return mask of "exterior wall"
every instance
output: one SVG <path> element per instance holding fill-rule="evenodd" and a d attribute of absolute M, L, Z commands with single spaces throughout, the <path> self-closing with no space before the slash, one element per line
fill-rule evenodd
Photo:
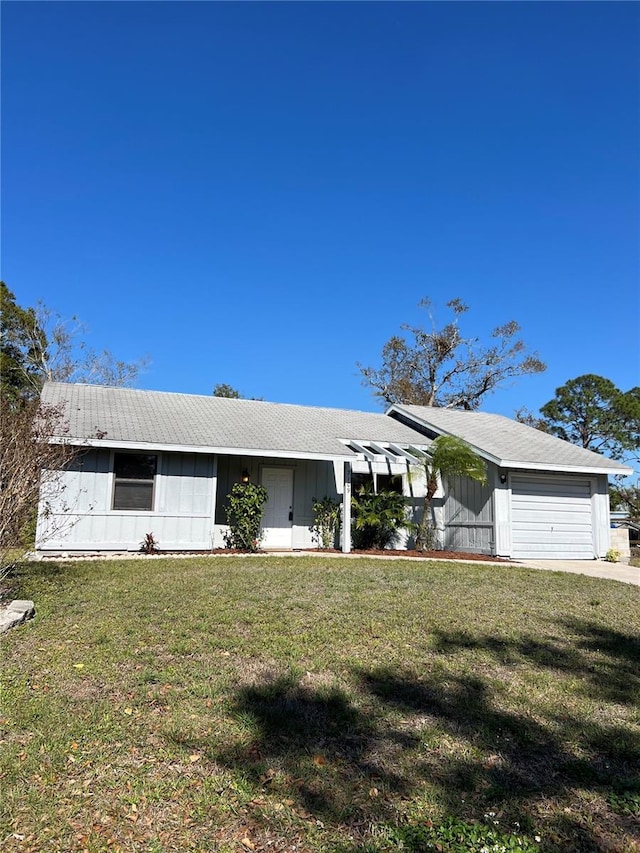
<path fill-rule="evenodd" d="M 508 480 L 508 475 L 506 471 L 501 471 L 491 464 L 488 468 L 488 479 L 493 481 L 493 505 L 495 540 L 494 545 L 494 556 L 510 557 L 512 552 L 511 491 Z"/>
<path fill-rule="evenodd" d="M 313 522 L 312 500 L 326 496 L 339 500 L 333 462 L 223 456 L 219 457 L 198 454 L 160 453 L 154 493 L 154 510 L 149 512 L 112 510 L 113 480 L 113 453 L 105 449 L 93 449 L 81 454 L 70 470 L 60 474 L 55 495 L 51 494 L 52 514 L 47 518 L 39 517 L 36 548 L 41 551 L 87 552 L 137 550 L 146 533 L 152 532 L 161 550 L 206 550 L 224 547 L 224 533 L 226 529 L 225 498 L 246 468 L 253 482 L 259 482 L 262 466 L 291 468 L 294 472 L 294 493 L 292 539 L 292 548 L 311 548 L 315 546 L 309 529 Z"/>
<path fill-rule="evenodd" d="M 455 477 L 446 483 L 443 508 L 444 518 L 444 548 L 448 550 L 492 555 L 495 549 L 493 493 L 494 470 L 490 470 L 485 485 L 466 477 Z"/>
<path fill-rule="evenodd" d="M 234 483 L 240 482 L 243 470 L 247 471 L 252 482 L 261 483 L 261 467 L 284 467 L 294 470 L 292 545 L 294 549 L 312 548 L 316 546 L 309 529 L 313 522 L 312 502 L 314 497 L 320 499 L 327 496 L 339 501 L 342 495 L 337 492 L 335 468 L 333 462 L 308 460 L 291 460 L 264 458 L 221 456 L 218 460 L 218 474 L 216 507 L 213 537 L 214 547 L 224 547 L 224 534 L 227 529 L 225 510 L 225 498 L 229 494 Z"/>
<path fill-rule="evenodd" d="M 215 493 L 215 464 L 212 455 L 160 453 L 154 489 L 154 510 L 149 512 L 112 510 L 113 480 L 113 453 L 107 449 L 91 449 L 81 454 L 70 469 L 59 475 L 56 493 L 51 499 L 52 513 L 47 519 L 40 515 L 35 544 L 40 551 L 56 551 L 137 550 L 146 533 L 152 532 L 161 549 L 174 550 L 186 549 L 205 550 L 211 547 L 213 501 Z"/>
<path fill-rule="evenodd" d="M 330 497 L 341 501 L 344 479 L 341 462 L 222 456 L 182 453 L 159 453 L 153 512 L 111 510 L 114 482 L 112 450 L 92 448 L 82 453 L 70 469 L 60 474 L 51 497 L 52 514 L 45 518 L 41 513 L 37 531 L 37 548 L 44 552 L 137 551 L 145 533 L 152 533 L 162 550 L 206 550 L 223 547 L 225 526 L 224 499 L 246 468 L 253 482 L 261 482 L 261 467 L 286 467 L 294 471 L 292 548 L 315 548 L 309 527 L 313 524 L 312 498 Z M 453 550 L 512 556 L 512 539 L 510 478 L 490 464 L 486 487 L 461 477 L 437 493 L 432 503 L 432 516 L 436 537 L 435 546 Z M 584 475 L 590 482 L 594 555 L 603 558 L 611 546 L 607 475 Z M 409 514 L 414 522 L 420 518 L 425 479 L 409 472 L 405 463 L 358 463 L 354 465 L 355 470 L 375 469 L 377 473 L 403 474 L 403 492 L 409 500 Z M 393 547 L 413 547 L 413 537 L 402 531 Z"/>

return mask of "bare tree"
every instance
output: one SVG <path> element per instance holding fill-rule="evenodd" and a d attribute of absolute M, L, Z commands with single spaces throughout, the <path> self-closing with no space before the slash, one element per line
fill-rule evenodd
<path fill-rule="evenodd" d="M 18 406 L 3 406 L 0 416 L 0 576 L 28 551 L 30 530 L 35 524 L 39 494 L 42 494 L 41 512 L 46 519 L 56 504 L 58 513 L 62 507 L 61 519 L 65 517 L 65 506 L 60 494 L 64 487 L 60 472 L 72 462 L 82 449 L 68 440 L 61 408 L 43 405 L 35 399 Z M 58 534 L 64 521 L 58 521 L 50 530 L 50 535 Z"/>
<path fill-rule="evenodd" d="M 38 400 L 44 381 L 92 382 L 109 385 L 130 385 L 145 365 L 145 360 L 130 363 L 118 360 L 107 350 L 96 352 L 83 341 L 85 327 L 77 318 L 65 319 L 41 303 L 34 308 L 21 308 L 4 282 L 0 282 L 0 539 L 0 571 L 26 551 L 28 538 L 33 537 L 40 498 L 40 519 L 46 522 L 42 527 L 47 537 L 58 534 L 61 526 L 66 528 L 73 516 L 72 507 L 66 507 L 61 493 L 64 489 L 63 471 L 83 449 L 68 441 L 62 410 L 41 405 Z M 55 517 L 51 510 L 56 505 Z"/>
<path fill-rule="evenodd" d="M 87 332 L 87 326 L 75 316 L 66 319 L 40 302 L 34 310 L 35 323 L 29 330 L 33 335 L 29 351 L 33 372 L 41 381 L 82 382 L 113 386 L 129 386 L 135 381 L 138 375 L 149 363 L 146 357 L 131 363 L 118 359 L 108 350 L 96 351 L 87 345 L 84 338 Z M 44 347 L 39 344 L 43 335 L 47 343 Z"/>
<path fill-rule="evenodd" d="M 459 327 L 459 318 L 470 309 L 457 297 L 446 304 L 453 314 L 453 320 L 440 329 L 436 328 L 431 312 L 431 302 L 427 297 L 418 304 L 429 312 L 431 327 L 427 329 L 406 324 L 401 327 L 409 336 L 392 336 L 382 349 L 382 366 L 377 368 L 358 365 L 365 385 L 372 387 L 376 395 L 388 403 L 402 403 L 432 406 L 477 409 L 485 396 L 509 379 L 522 375 L 543 372 L 547 367 L 536 354 L 528 354 L 525 344 L 518 336 L 521 327 L 513 320 L 491 330 L 489 345 L 482 344 L 478 338 L 464 337 Z"/>

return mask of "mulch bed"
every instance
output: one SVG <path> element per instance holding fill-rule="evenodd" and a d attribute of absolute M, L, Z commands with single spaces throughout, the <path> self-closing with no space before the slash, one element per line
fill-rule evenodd
<path fill-rule="evenodd" d="M 508 563 L 513 561 L 508 559 L 490 555 L 464 552 L 436 551 L 427 551 L 403 550 L 397 551 L 383 550 L 381 551 L 357 551 L 353 553 L 366 554 L 373 554 L 383 556 L 416 557 L 420 558 L 441 559 L 472 561 L 480 561 L 501 562 Z"/>
<path fill-rule="evenodd" d="M 389 549 L 379 550 L 375 549 L 363 550 L 358 550 L 354 549 L 349 553 L 364 556 L 405 557 L 410 558 L 433 559 L 463 560 L 468 562 L 475 561 L 509 563 L 514 562 L 509 559 L 483 554 L 437 550 L 427 550 L 423 551 L 409 550 L 393 550 Z M 328 553 L 341 554 L 342 552 L 336 549 L 329 549 L 324 551 L 317 549 L 304 549 L 309 553 L 315 553 L 319 554 Z"/>
<path fill-rule="evenodd" d="M 99 560 L 104 559 L 141 558 L 152 556 L 179 557 L 199 556 L 208 555 L 212 556 L 223 555 L 227 556 L 252 554 L 256 556 L 272 553 L 267 550 L 260 550 L 253 552 L 234 549 L 222 548 L 207 550 L 171 551 L 159 548 L 152 554 L 145 554 L 138 551 L 122 552 L 93 552 L 89 554 L 57 553 L 50 553 L 42 556 L 41 559 L 65 561 L 86 559 Z M 354 555 L 449 560 L 459 560 L 468 562 L 477 561 L 501 563 L 513 563 L 511 559 L 482 554 L 436 550 L 425 551 L 380 549 L 358 550 L 353 549 L 350 553 Z M 291 553 L 305 553 L 318 555 L 329 554 L 344 556 L 342 551 L 338 549 L 294 549 Z"/>

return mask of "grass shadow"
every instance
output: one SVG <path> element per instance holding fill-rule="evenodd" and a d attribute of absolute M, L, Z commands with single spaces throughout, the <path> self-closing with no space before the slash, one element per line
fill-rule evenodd
<path fill-rule="evenodd" d="M 240 770 L 251 784 L 274 791 L 281 789 L 294 798 L 301 808 L 319 818 L 342 822 L 373 815 L 371 791 L 376 786 L 395 793 L 408 794 L 411 787 L 410 780 L 400 772 L 380 761 L 378 751 L 384 742 L 384 749 L 399 751 L 415 747 L 415 738 L 404 732 L 390 731 L 382 738 L 377 720 L 355 707 L 343 690 L 336 687 L 311 688 L 295 678 L 283 676 L 260 685 L 241 688 L 235 696 L 234 715 L 246 724 L 252 737 L 214 756 L 217 761 Z"/>
<path fill-rule="evenodd" d="M 617 631 L 587 620 L 570 619 L 557 622 L 564 636 L 545 640 L 526 634 L 518 638 L 501 638 L 494 635 L 470 635 L 460 631 L 451 632 L 439 631 L 434 632 L 434 650 L 439 653 L 454 654 L 461 648 L 486 651 L 502 664 L 511 665 L 526 662 L 544 670 L 552 670 L 578 678 L 583 694 L 605 701 L 636 706 L 640 703 L 640 635 Z"/>
<path fill-rule="evenodd" d="M 590 825 L 559 806 L 576 798 L 598 798 L 606 812 L 612 790 L 620 792 L 621 801 L 638 788 L 640 761 L 640 733 L 629 726 L 588 719 L 579 713 L 558 709 L 544 713 L 503 707 L 493 681 L 477 674 L 442 671 L 424 673 L 391 667 L 361 667 L 351 671 L 356 684 L 350 693 L 336 687 L 314 687 L 293 676 L 272 678 L 259 685 L 240 687 L 234 697 L 233 715 L 244 723 L 248 736 L 213 756 L 218 761 L 241 772 L 253 787 L 294 799 L 298 807 L 316 818 L 356 828 L 389 825 L 400 820 L 397 802 L 425 798 L 442 813 L 473 822 L 492 809 L 513 825 L 518 821 L 524 831 L 539 832 L 540 815 L 552 804 L 544 818 L 545 836 L 539 850 L 589 852 L 619 849 L 612 840 L 627 836 L 632 846 L 638 816 L 611 808 Z M 518 640 L 495 647 L 495 640 L 487 637 L 482 648 L 493 649 L 502 661 L 525 659 L 541 670 L 555 662 L 590 685 L 592 674 L 583 656 L 597 640 L 609 662 L 608 683 L 599 689 L 617 695 L 633 658 L 634 638 L 583 625 L 573 645 L 559 657 L 548 645 Z M 438 639 L 443 652 L 460 644 L 456 637 L 443 635 Z"/>

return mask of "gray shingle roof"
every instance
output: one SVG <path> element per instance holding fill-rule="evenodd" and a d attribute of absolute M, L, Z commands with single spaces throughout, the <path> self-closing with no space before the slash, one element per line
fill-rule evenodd
<path fill-rule="evenodd" d="M 64 420 L 68 425 L 70 438 L 85 441 L 95 436 L 97 431 L 106 432 L 104 443 L 129 443 L 133 446 L 144 444 L 181 447 L 263 451 L 265 456 L 274 453 L 301 454 L 316 456 L 354 456 L 339 439 L 426 445 L 429 441 L 409 427 L 382 414 L 246 400 L 65 383 L 46 383 L 42 396 L 44 404 L 64 405 Z"/>
<path fill-rule="evenodd" d="M 588 450 L 581 448 L 531 427 L 500 415 L 481 412 L 398 404 L 391 407 L 390 412 L 396 411 L 407 415 L 440 434 L 450 434 L 458 436 L 480 452 L 505 467 L 544 467 L 550 470 L 589 470 L 605 473 L 632 473 L 630 469 L 619 463 Z"/>

